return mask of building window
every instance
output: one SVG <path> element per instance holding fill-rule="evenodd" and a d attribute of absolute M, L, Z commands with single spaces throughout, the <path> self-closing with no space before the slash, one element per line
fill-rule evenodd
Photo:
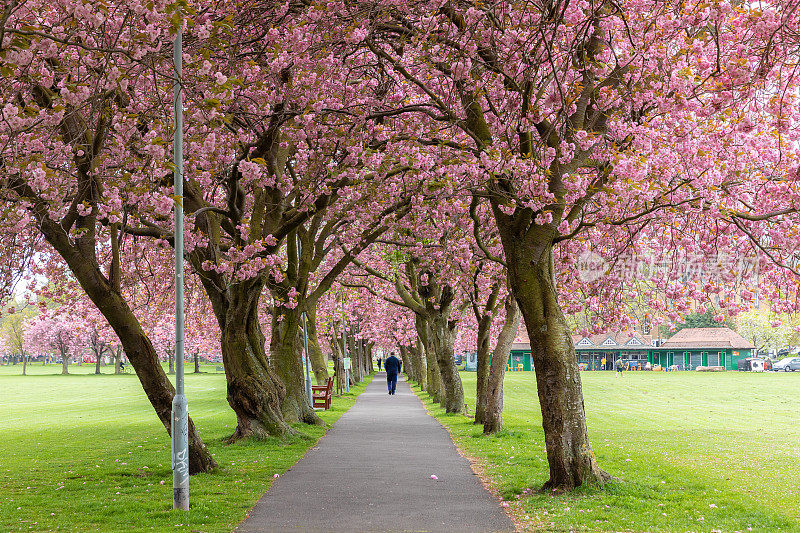
<path fill-rule="evenodd" d="M 607 340 L 603 342 L 603 346 L 616 346 L 617 344 L 614 340 L 613 338 L 608 338 Z"/>

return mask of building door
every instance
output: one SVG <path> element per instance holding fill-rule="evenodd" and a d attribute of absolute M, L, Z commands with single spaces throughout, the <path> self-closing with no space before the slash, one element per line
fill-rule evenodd
<path fill-rule="evenodd" d="M 511 370 L 522 370 L 523 364 L 523 354 L 519 353 L 515 353 L 517 354 L 512 354 L 512 361 Z"/>
<path fill-rule="evenodd" d="M 689 357 L 690 361 L 691 369 L 695 370 L 698 366 L 702 366 L 702 352 L 691 352 Z"/>
<path fill-rule="evenodd" d="M 674 354 L 673 355 L 673 360 L 672 364 L 677 366 L 679 370 L 682 370 L 684 366 L 684 358 L 682 354 L 680 353 L 676 353 Z"/>
<path fill-rule="evenodd" d="M 708 352 L 707 355 L 708 362 L 708 366 L 720 366 L 720 356 L 719 352 Z"/>

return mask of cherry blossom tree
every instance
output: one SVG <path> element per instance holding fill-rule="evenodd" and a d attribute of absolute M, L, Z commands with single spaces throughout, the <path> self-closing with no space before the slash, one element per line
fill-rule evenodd
<path fill-rule="evenodd" d="M 16 207 L 18 215 L 36 229 L 60 257 L 117 334 L 156 413 L 169 432 L 173 388 L 161 368 L 150 342 L 121 292 L 121 228 L 127 220 L 125 212 L 125 184 L 135 184 L 135 178 L 121 165 L 126 155 L 120 152 L 136 130 L 137 120 L 143 120 L 149 105 L 143 96 L 155 86 L 153 62 L 164 62 L 159 50 L 169 38 L 171 6 L 133 2 L 110 11 L 102 2 L 79 4 L 34 1 L 9 4 L 0 21 L 0 48 L 3 76 L 0 85 L 4 115 L 0 133 L 0 165 L 3 177 L 3 199 Z M 207 471 L 215 465 L 190 420 L 190 472 Z M 153 142 L 150 158 L 156 156 L 159 145 Z"/>
<path fill-rule="evenodd" d="M 35 314 L 35 310 L 25 305 L 19 310 L 16 302 L 8 306 L 7 311 L 9 314 L 3 323 L 3 340 L 6 347 L 10 353 L 16 365 L 17 357 L 23 362 L 22 374 L 27 375 L 27 364 L 30 353 L 29 346 L 26 342 L 26 332 L 29 326 L 29 323 Z"/>
<path fill-rule="evenodd" d="M 512 294 L 520 307 L 531 342 L 551 476 L 545 487 L 559 490 L 609 479 L 596 462 L 587 437 L 579 373 L 569 331 L 560 302 L 558 274 L 575 251 L 597 244 L 616 253 L 637 241 L 643 231 L 652 230 L 652 242 L 662 242 L 663 228 L 693 226 L 696 239 L 682 242 L 690 248 L 715 239 L 715 221 L 728 221 L 741 233 L 753 233 L 747 226 L 787 210 L 751 213 L 746 199 L 775 175 L 786 175 L 795 146 L 774 142 L 775 121 L 759 121 L 759 88 L 784 83 L 774 61 L 786 51 L 770 39 L 782 21 L 779 7 L 684 3 L 677 7 L 658 2 L 495 2 L 488 4 L 442 1 L 410 3 L 372 2 L 369 18 L 350 12 L 353 39 L 371 54 L 377 77 L 385 79 L 387 96 L 365 114 L 394 117 L 388 142 L 394 150 L 423 141 L 438 147 L 436 177 L 457 176 L 489 204 L 500 236 Z M 761 99 L 773 115 L 777 104 Z"/>
<path fill-rule="evenodd" d="M 29 350 L 41 353 L 50 353 L 62 359 L 62 375 L 69 374 L 68 367 L 72 357 L 81 357 L 87 347 L 88 340 L 85 325 L 78 317 L 64 312 L 55 311 L 40 315 L 31 320 L 25 332 L 25 343 Z"/>
<path fill-rule="evenodd" d="M 186 259 L 204 289 L 218 325 L 230 406 L 238 417 L 233 439 L 287 434 L 292 422 L 320 423 L 303 391 L 299 340 L 302 313 L 335 329 L 336 320 L 317 315 L 333 284 L 354 261 L 383 281 L 359 284 L 414 311 L 420 350 L 409 349 L 413 372 L 425 367 L 426 387 L 454 412 L 463 409 L 463 392 L 452 359 L 456 328 L 472 295 L 477 328 L 503 300 L 509 329 L 515 302 L 501 297 L 505 276 L 474 277 L 473 259 L 501 264 L 531 340 L 550 471 L 547 489 L 564 490 L 610 478 L 596 462 L 587 436 L 580 377 L 565 314 L 583 313 L 590 329 L 635 322 L 624 297 L 632 293 L 672 321 L 709 293 L 730 316 L 748 308 L 753 288 L 731 288 L 726 274 L 718 281 L 687 281 L 665 271 L 640 291 L 617 272 L 583 280 L 579 259 L 590 253 L 615 267 L 626 254 L 663 253 L 675 265 L 694 253 L 706 260 L 723 252 L 758 254 L 762 291 L 776 312 L 797 309 L 796 258 L 798 116 L 797 75 L 790 56 L 797 51 L 798 6 L 784 1 L 749 3 L 638 0 L 583 2 L 475 2 L 444 0 L 337 2 L 127 2 L 110 10 L 106 2 L 54 3 L 33 0 L 10 3 L 0 17 L 0 163 L 5 235 L 42 235 L 55 270 L 60 258 L 117 335 L 160 419 L 169 432 L 172 389 L 137 312 L 153 299 L 138 297 L 159 286 L 157 277 L 127 284 L 128 264 L 152 261 L 152 270 L 165 272 L 163 256 L 173 241 L 171 206 L 181 200 L 186 211 Z M 169 157 L 171 65 L 166 50 L 179 26 L 187 34 L 185 75 L 187 167 L 184 198 L 172 198 Z M 389 340 L 369 324 L 367 307 L 359 300 L 347 304 L 358 335 L 350 339 L 357 377 L 370 371 L 371 348 Z M 207 471 L 214 464 L 190 422 L 190 470 Z M 387 234 L 401 251 L 388 258 L 367 249 Z M 311 353 L 318 380 L 325 372 L 316 346 Z M 504 326 L 496 344 L 503 350 L 510 334 Z"/>

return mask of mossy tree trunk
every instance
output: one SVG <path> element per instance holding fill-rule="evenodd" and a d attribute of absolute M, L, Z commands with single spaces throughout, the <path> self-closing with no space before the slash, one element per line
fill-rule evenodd
<path fill-rule="evenodd" d="M 298 308 L 276 307 L 273 312 L 270 348 L 270 364 L 285 387 L 285 394 L 281 403 L 281 411 L 285 420 L 290 423 L 300 422 L 317 425 L 323 425 L 322 421 L 315 412 L 306 393 L 302 357 L 302 346 L 301 314 Z"/>
<path fill-rule="evenodd" d="M 314 375 L 315 379 L 317 385 L 325 385 L 329 375 L 326 361 L 320 345 L 316 320 L 316 305 L 307 305 L 307 332 L 309 352 L 309 357 Z"/>
<path fill-rule="evenodd" d="M 490 347 L 490 335 L 496 304 L 499 294 L 499 284 L 494 284 L 485 305 L 481 306 L 477 300 L 477 287 L 473 294 L 472 305 L 477 324 L 477 350 L 476 357 L 477 361 L 476 376 L 476 403 L 474 424 L 483 424 L 486 405 L 486 392 L 491 356 Z"/>
<path fill-rule="evenodd" d="M 333 330 L 333 337 L 328 340 L 331 347 L 333 360 L 334 360 L 334 374 L 336 381 L 337 392 L 345 390 L 346 386 L 342 350 L 343 343 L 341 338 L 338 333 L 335 327 Z"/>
<path fill-rule="evenodd" d="M 417 332 L 419 343 L 422 349 L 426 363 L 426 376 L 427 386 L 425 390 L 435 402 L 441 403 L 442 395 L 442 389 L 440 369 L 434 351 L 429 324 L 427 319 L 419 315 L 415 316 L 415 328 Z"/>
<path fill-rule="evenodd" d="M 449 319 L 450 313 L 445 311 L 434 312 L 431 322 L 433 333 L 432 337 L 436 360 L 440 371 L 443 396 L 443 405 L 447 413 L 465 413 L 465 406 L 463 386 L 454 358 L 454 346 L 458 322 Z"/>
<path fill-rule="evenodd" d="M 265 350 L 265 337 L 261 329 L 258 312 L 258 305 L 264 278 L 260 277 L 229 285 L 225 291 L 212 293 L 211 302 L 220 325 L 222 358 L 225 370 L 227 386 L 227 400 L 237 417 L 237 426 L 229 441 L 250 437 L 260 439 L 270 436 L 281 436 L 293 432 L 282 414 L 282 403 L 286 395 L 286 389 L 283 382 L 268 361 Z"/>
<path fill-rule="evenodd" d="M 404 345 L 400 345 L 399 348 L 400 354 L 400 358 L 402 362 L 403 370 L 408 377 L 413 381 L 417 381 L 416 376 L 416 372 L 413 363 L 409 347 Z"/>
<path fill-rule="evenodd" d="M 519 327 L 520 315 L 518 306 L 512 294 L 508 294 L 504 300 L 505 314 L 505 321 L 498 337 L 488 373 L 485 394 L 485 406 L 483 418 L 484 434 L 496 433 L 502 429 L 503 395 L 503 382 L 512 345 Z"/>
<path fill-rule="evenodd" d="M 502 240 L 509 276 L 509 286 L 519 306 L 530 340 L 537 381 L 537 390 L 541 407 L 550 477 L 544 486 L 545 490 L 567 491 L 584 484 L 602 484 L 611 477 L 598 466 L 588 437 L 579 368 L 569 328 L 559 303 L 555 283 L 553 263 L 553 253 L 556 231 L 553 227 L 526 223 L 530 216 L 525 210 L 517 210 L 511 215 L 506 215 L 500 208 L 500 200 L 495 196 L 492 206 Z"/>
<path fill-rule="evenodd" d="M 422 390 L 427 390 L 427 367 L 423 349 L 420 340 L 416 339 L 414 344 L 410 348 L 417 379 L 416 380 Z"/>
<path fill-rule="evenodd" d="M 357 347 L 358 342 L 353 335 L 347 335 L 347 344 L 348 354 L 351 360 L 350 374 L 352 383 L 353 384 L 359 383 L 362 379 L 361 370 L 361 366 L 359 363 L 359 353 Z"/>

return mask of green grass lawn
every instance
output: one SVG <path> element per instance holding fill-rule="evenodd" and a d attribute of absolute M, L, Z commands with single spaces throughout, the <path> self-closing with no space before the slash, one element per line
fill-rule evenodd
<path fill-rule="evenodd" d="M 94 365 L 70 365 L 71 376 L 60 376 L 61 365 L 28 365 L 28 376 L 21 376 L 21 365 L 0 367 L 0 531 L 231 531 L 263 493 L 270 487 L 274 474 L 283 474 L 324 434 L 325 428 L 296 425 L 303 435 L 287 439 L 226 445 L 221 441 L 233 432 L 236 420 L 225 399 L 225 375 L 215 371 L 217 365 L 204 366 L 205 374 L 186 373 L 186 389 L 190 412 L 204 440 L 220 465 L 215 473 L 195 475 L 190 478 L 190 511 L 172 511 L 172 481 L 169 437 L 150 406 L 134 373 L 113 376 L 113 367 L 103 367 L 104 376 L 93 375 Z M 341 398 L 334 398 L 331 410 L 319 414 L 330 425 L 351 406 L 370 378 Z"/>
<path fill-rule="evenodd" d="M 445 415 L 442 408 L 432 407 L 426 394 L 421 394 L 433 414 L 449 428 L 458 446 L 480 463 L 492 485 L 509 502 L 513 514 L 530 529 L 553 531 L 662 531 L 666 532 L 759 531 L 800 531 L 800 374 L 701 373 L 685 372 L 629 372 L 620 380 L 611 372 L 582 372 L 589 436 L 600 465 L 619 479 L 601 489 L 587 486 L 569 495 L 557 496 L 535 492 L 549 478 L 534 373 L 508 373 L 505 381 L 504 430 L 496 437 L 482 437 L 482 429 L 461 415 Z M 469 406 L 474 410 L 475 372 L 461 372 Z"/>

